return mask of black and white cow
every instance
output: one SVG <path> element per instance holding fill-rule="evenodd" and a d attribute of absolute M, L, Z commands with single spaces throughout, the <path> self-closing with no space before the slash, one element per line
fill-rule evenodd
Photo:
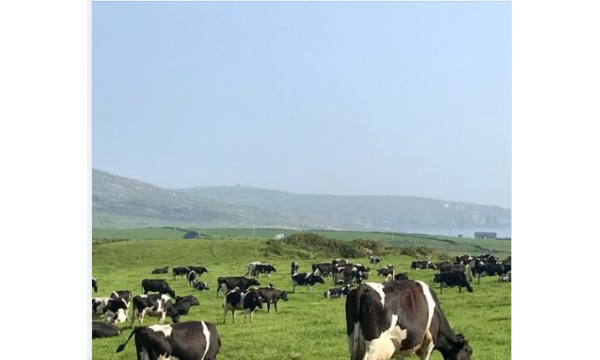
<path fill-rule="evenodd" d="M 198 266 L 188 266 L 188 268 L 191 272 L 191 270 L 195 271 L 197 276 L 200 277 L 202 274 L 207 273 L 208 273 L 208 271 L 206 267 Z"/>
<path fill-rule="evenodd" d="M 92 298 L 92 315 L 102 315 L 106 312 L 106 308 L 108 303 L 111 299 L 110 297 L 95 297 L 97 298 Z"/>
<path fill-rule="evenodd" d="M 110 296 L 111 298 L 116 299 L 122 299 L 126 301 L 129 304 L 132 298 L 132 294 L 131 291 L 127 290 L 116 290 L 118 291 L 113 291 Z"/>
<path fill-rule="evenodd" d="M 106 322 L 111 323 L 121 323 L 127 321 L 127 312 L 128 306 L 127 302 L 123 299 L 116 299 L 109 297 L 102 298 L 92 298 L 92 315 L 102 315 L 106 317 Z"/>
<path fill-rule="evenodd" d="M 160 294 L 167 294 L 171 296 L 171 298 L 175 298 L 175 293 L 170 287 L 167 282 L 163 280 L 151 279 L 144 279 L 141 283 L 142 290 L 143 294 L 147 294 L 149 292 L 157 292 Z"/>
<path fill-rule="evenodd" d="M 189 314 L 189 311 L 192 306 L 199 306 L 199 301 L 193 296 L 185 296 L 183 297 L 177 297 L 175 303 L 170 303 L 170 306 L 167 306 L 167 310 L 166 315 L 171 317 L 173 323 L 179 323 L 180 316 L 187 315 Z"/>
<path fill-rule="evenodd" d="M 275 309 L 276 313 L 278 312 L 277 307 L 277 302 L 281 299 L 287 302 L 288 300 L 287 293 L 286 291 L 278 290 L 270 286 L 256 289 L 256 292 L 263 302 L 267 304 L 267 312 L 270 313 L 270 306 L 272 303 Z"/>
<path fill-rule="evenodd" d="M 260 283 L 256 279 L 252 278 L 248 278 L 241 276 L 243 277 L 219 277 L 218 280 L 216 295 L 218 295 L 221 290 L 225 291 L 232 290 L 236 288 L 243 290 L 247 290 L 251 286 L 260 286 Z"/>
<path fill-rule="evenodd" d="M 351 289 L 351 285 L 344 285 L 346 286 L 330 288 L 329 290 L 324 293 L 324 297 L 329 299 L 334 298 L 339 298 L 346 297 L 349 293 Z"/>
<path fill-rule="evenodd" d="M 121 334 L 120 328 L 112 324 L 101 322 L 92 322 L 92 339 L 110 337 L 117 336 Z"/>
<path fill-rule="evenodd" d="M 266 277 L 270 277 L 272 272 L 276 272 L 276 268 L 273 265 L 269 264 L 257 264 L 255 268 L 253 274 L 253 276 L 258 277 L 256 278 L 260 277 L 260 274 L 264 274 Z"/>
<path fill-rule="evenodd" d="M 487 263 L 480 261 L 476 262 L 472 269 L 471 269 L 473 276 L 476 276 L 478 280 L 479 285 L 481 277 L 497 275 L 499 276 L 499 282 L 511 269 L 511 265 L 504 265 L 500 263 L 495 263 L 491 262 Z"/>
<path fill-rule="evenodd" d="M 167 274 L 168 272 L 168 266 L 167 266 L 163 268 L 158 268 L 153 270 L 151 273 L 154 274 Z"/>
<path fill-rule="evenodd" d="M 216 360 L 218 354 L 221 346 L 221 342 L 215 324 L 210 323 L 203 321 L 190 321 L 168 325 L 153 325 L 146 327 L 138 327 L 134 329 L 125 342 L 118 347 L 116 353 L 122 352 L 130 339 L 135 335 L 136 352 L 138 360 L 176 360 Z"/>
<path fill-rule="evenodd" d="M 411 268 L 416 270 L 423 269 L 431 269 L 435 270 L 436 268 L 435 263 L 434 265 L 431 261 L 425 260 L 416 260 L 411 263 Z"/>
<path fill-rule="evenodd" d="M 97 293 L 98 289 L 98 285 L 97 281 L 95 277 L 92 277 L 92 286 L 94 290 L 95 293 Z"/>
<path fill-rule="evenodd" d="M 292 275 L 298 272 L 299 266 L 300 265 L 296 262 L 292 262 L 291 265 L 291 275 Z"/>
<path fill-rule="evenodd" d="M 451 267 L 452 269 L 453 264 L 452 262 L 448 260 L 445 260 L 435 265 L 440 272 L 445 272 L 450 271 Z"/>
<path fill-rule="evenodd" d="M 462 287 L 466 288 L 468 292 L 473 292 L 473 288 L 469 283 L 467 279 L 466 274 L 462 272 L 449 271 L 437 274 L 434 274 L 434 282 L 440 284 L 440 292 L 443 293 L 443 287 L 451 287 L 458 286 L 460 292 L 462 292 Z"/>
<path fill-rule="evenodd" d="M 382 259 L 380 257 L 376 256 L 370 256 L 369 258 L 370 264 L 374 264 L 378 265 L 381 261 Z"/>
<path fill-rule="evenodd" d="M 196 280 L 197 276 L 196 272 L 194 270 L 190 270 L 187 275 L 188 286 L 192 286 Z"/>
<path fill-rule="evenodd" d="M 189 272 L 191 270 L 185 267 L 173 267 L 172 271 L 173 275 L 173 279 L 176 279 L 176 276 L 186 276 Z"/>
<path fill-rule="evenodd" d="M 360 284 L 364 280 L 368 279 L 369 268 L 365 267 L 360 264 L 349 264 L 339 266 L 334 270 L 334 274 L 333 276 L 335 284 L 343 284 L 347 285 L 356 284 Z"/>
<path fill-rule="evenodd" d="M 208 283 L 204 282 L 197 281 L 193 283 L 193 287 L 198 291 L 205 291 L 209 290 L 209 288 Z"/>
<path fill-rule="evenodd" d="M 142 327 L 143 324 L 143 320 L 146 315 L 157 317 L 159 324 L 163 324 L 164 320 L 167 315 L 167 309 L 171 304 L 171 297 L 166 294 L 152 294 L 148 295 L 138 295 L 133 298 L 133 309 L 134 313 L 131 322 L 131 327 L 136 319 L 137 319 Z"/>
<path fill-rule="evenodd" d="M 383 283 L 366 283 L 351 291 L 346 298 L 345 309 L 349 352 L 352 360 L 387 360 L 393 357 L 405 357 L 416 354 L 422 359 L 428 359 L 433 350 L 439 351 L 445 360 L 470 360 L 473 351 L 463 335 L 454 333 L 442 311 L 435 292 L 421 281 L 406 280 Z"/>
<path fill-rule="evenodd" d="M 247 317 L 250 316 L 250 323 L 252 323 L 253 314 L 257 307 L 258 308 L 263 309 L 262 300 L 254 289 L 245 291 L 234 289 L 226 293 L 224 303 L 224 313 L 223 324 L 225 324 L 227 312 L 230 310 L 232 311 L 232 322 L 235 323 L 235 310 L 243 310 L 244 314 L 244 323 L 247 323 Z"/>
<path fill-rule="evenodd" d="M 384 281 L 391 281 L 394 279 L 395 273 L 395 269 L 394 265 L 390 264 L 385 267 L 380 269 L 377 269 L 377 274 L 384 277 Z"/>
<path fill-rule="evenodd" d="M 406 280 L 410 280 L 409 279 L 407 272 L 402 272 L 404 273 L 399 273 L 394 276 L 394 281 Z"/>
<path fill-rule="evenodd" d="M 345 259 L 338 258 L 340 259 L 333 259 L 331 265 L 332 263 L 332 269 L 334 270 L 338 267 L 348 264 L 348 261 Z"/>
<path fill-rule="evenodd" d="M 455 257 L 455 263 L 458 264 L 466 265 L 472 261 L 473 259 L 474 258 L 470 255 L 460 255 Z"/>
<path fill-rule="evenodd" d="M 313 263 L 311 266 L 313 275 L 318 275 L 324 277 L 329 277 L 332 273 L 332 267 L 331 263 Z"/>
<path fill-rule="evenodd" d="M 306 286 L 308 291 L 311 292 L 311 287 L 317 283 L 325 284 L 325 283 L 322 277 L 317 275 L 313 275 L 312 273 L 297 273 L 292 276 L 292 286 L 293 288 L 292 293 L 295 293 L 295 288 L 298 286 Z"/>

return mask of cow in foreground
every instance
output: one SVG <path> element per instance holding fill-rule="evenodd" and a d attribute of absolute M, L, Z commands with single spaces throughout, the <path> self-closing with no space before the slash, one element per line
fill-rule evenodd
<path fill-rule="evenodd" d="M 112 324 L 100 322 L 92 322 L 92 339 L 110 337 L 117 336 L 121 334 L 120 328 Z"/>
<path fill-rule="evenodd" d="M 288 300 L 287 293 L 286 291 L 278 290 L 270 286 L 268 287 L 260 288 L 256 289 L 256 292 L 263 302 L 267 304 L 267 312 L 270 313 L 270 303 L 274 306 L 276 313 L 278 312 L 277 307 L 277 302 L 281 299 L 287 302 Z"/>
<path fill-rule="evenodd" d="M 440 307 L 438 299 L 434 291 L 421 281 L 406 280 L 383 283 L 365 283 L 348 293 L 345 307 L 348 343 L 351 360 L 388 360 L 394 357 L 404 357 L 416 354 L 423 360 L 428 360 L 433 350 L 439 351 L 445 360 L 470 360 L 473 351 L 462 334 L 455 334 L 450 327 Z"/>
<path fill-rule="evenodd" d="M 232 322 L 235 323 L 235 310 L 243 310 L 244 314 L 244 323 L 247 323 L 247 317 L 250 316 L 250 323 L 252 323 L 253 314 L 257 307 L 258 308 L 263 309 L 262 300 L 255 290 L 242 291 L 237 289 L 226 292 L 223 309 L 224 308 L 223 324 L 225 324 L 227 312 L 230 310 L 232 311 Z"/>
<path fill-rule="evenodd" d="M 137 360 L 216 360 L 218 354 L 221 346 L 221 342 L 215 325 L 204 321 L 190 321 L 168 325 L 156 325 L 135 328 L 124 343 L 119 346 L 116 351 L 118 353 L 124 350 L 131 337 L 135 336 Z"/>

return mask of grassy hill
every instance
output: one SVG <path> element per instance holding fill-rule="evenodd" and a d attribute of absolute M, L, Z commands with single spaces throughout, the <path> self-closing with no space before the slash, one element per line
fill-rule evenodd
<path fill-rule="evenodd" d="M 93 246 L 92 271 L 99 284 L 99 291 L 91 296 L 108 296 L 113 290 L 128 289 L 135 295 L 140 294 L 140 281 L 145 278 L 158 278 L 167 280 L 178 296 L 195 295 L 201 306 L 192 307 L 189 315 L 183 317 L 182 321 L 203 320 L 215 323 L 223 345 L 218 358 L 222 360 L 242 359 L 247 360 L 306 360 L 310 359 L 345 360 L 349 358 L 345 331 L 344 299 L 325 299 L 322 293 L 332 286 L 331 282 L 316 285 L 310 294 L 303 287 L 289 294 L 289 301 L 278 303 L 279 314 L 258 309 L 252 324 L 244 324 L 242 315 L 238 313 L 237 322 L 232 325 L 230 312 L 223 325 L 222 295 L 215 297 L 217 276 L 242 276 L 249 261 L 264 261 L 273 264 L 277 270 L 270 278 L 259 278 L 262 285 L 272 283 L 276 288 L 291 291 L 289 269 L 291 261 L 298 261 L 302 272 L 309 270 L 311 263 L 330 261 L 335 252 L 331 246 L 317 246 L 310 259 L 305 259 L 306 248 L 289 244 L 278 255 L 269 250 L 271 241 L 257 240 L 209 238 L 198 240 L 132 240 Z M 437 286 L 433 288 L 438 294 L 442 308 L 453 330 L 463 333 L 474 350 L 474 358 L 482 360 L 511 360 L 511 283 L 498 283 L 495 277 L 482 279 L 481 285 L 473 284 L 474 293 L 459 293 L 457 289 L 445 289 L 441 295 Z M 116 354 L 115 350 L 131 333 L 131 323 L 119 324 L 123 331 L 118 337 L 92 340 L 93 360 L 135 359 L 135 346 L 132 340 L 123 352 Z M 154 267 L 197 265 L 207 266 L 209 272 L 201 277 L 211 287 L 208 292 L 198 293 L 180 278 L 175 281 L 171 274 L 150 275 Z M 407 271 L 410 279 L 418 279 L 432 285 L 433 270 L 410 270 L 412 257 L 395 253 L 386 254 L 384 262 L 395 264 L 397 271 Z M 157 318 L 147 317 L 143 323 L 149 325 L 157 323 Z M 442 360 L 440 352 L 433 352 L 431 360 Z M 382 281 L 373 272 L 369 281 Z M 366 258 L 349 258 L 354 262 L 365 262 Z M 172 323 L 168 317 L 165 323 Z"/>

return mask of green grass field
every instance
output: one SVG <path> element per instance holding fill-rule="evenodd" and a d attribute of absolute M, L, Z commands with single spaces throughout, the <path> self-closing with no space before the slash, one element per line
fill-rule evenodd
<path fill-rule="evenodd" d="M 200 320 L 216 323 L 222 342 L 222 347 L 218 359 L 223 360 L 286 360 L 290 359 L 345 360 L 349 358 L 345 329 L 344 299 L 324 299 L 323 294 L 332 284 L 317 284 L 309 294 L 305 288 L 297 288 L 295 294 L 289 294 L 289 302 L 279 302 L 279 314 L 266 312 L 266 307 L 256 312 L 252 324 L 243 324 L 243 314 L 237 312 L 237 321 L 232 325 L 230 312 L 223 325 L 223 293 L 216 299 L 216 279 L 220 276 L 242 276 L 246 271 L 246 264 L 251 261 L 262 261 L 272 263 L 278 270 L 269 278 L 260 277 L 261 285 L 271 283 L 278 289 L 291 291 L 290 263 L 298 260 L 301 272 L 310 271 L 311 262 L 331 262 L 330 255 L 304 261 L 285 254 L 266 258 L 266 240 L 218 239 L 196 240 L 133 240 L 93 246 L 93 275 L 98 279 L 99 291 L 93 297 L 108 296 L 114 290 L 129 289 L 136 295 L 141 293 L 140 280 L 147 278 L 166 279 L 179 296 L 196 295 L 201 306 L 192 307 L 188 316 L 184 316 L 181 321 Z M 441 295 L 438 287 L 434 287 L 440 300 L 442 309 L 454 331 L 464 333 L 474 351 L 473 358 L 481 360 L 511 359 L 511 283 L 498 283 L 497 277 L 482 278 L 481 285 L 473 282 L 474 293 L 459 293 L 457 288 L 445 289 Z M 115 353 L 116 348 L 130 335 L 130 322 L 118 325 L 124 330 L 118 337 L 93 340 L 92 351 L 94 360 L 115 359 L 135 359 L 135 344 L 131 340 L 123 353 Z M 155 267 L 204 265 L 210 271 L 200 279 L 209 283 L 211 290 L 201 293 L 194 290 L 182 279 L 173 280 L 171 273 L 163 275 L 151 275 Z M 422 280 L 433 286 L 433 270 L 414 271 L 409 268 L 413 258 L 397 254 L 383 256 L 384 264 L 393 263 L 397 272 L 407 271 L 411 279 Z M 145 317 L 144 325 L 157 324 L 157 318 Z M 373 270 L 369 281 L 382 282 Z M 365 264 L 369 263 L 366 258 L 348 260 Z M 441 360 L 441 355 L 435 351 L 430 359 Z M 510 241 L 495 243 L 507 243 L 510 255 Z M 172 323 L 169 317 L 164 323 Z M 474 250 L 473 255 L 481 253 Z"/>

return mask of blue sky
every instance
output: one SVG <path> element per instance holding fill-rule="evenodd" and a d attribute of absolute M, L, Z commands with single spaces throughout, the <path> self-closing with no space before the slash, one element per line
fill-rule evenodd
<path fill-rule="evenodd" d="M 94 2 L 92 13 L 92 115 L 93 167 L 167 188 L 178 188 L 202 185 L 242 185 L 300 193 L 348 195 L 408 195 L 511 207 L 511 4 L 506 2 L 322 2 L 242 2 L 234 3 L 180 2 Z"/>

